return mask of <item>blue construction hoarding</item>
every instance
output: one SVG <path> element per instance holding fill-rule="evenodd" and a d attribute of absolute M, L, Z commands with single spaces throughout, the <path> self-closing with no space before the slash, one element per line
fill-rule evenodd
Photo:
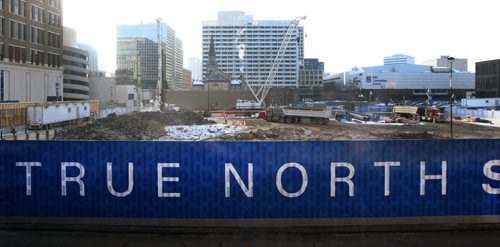
<path fill-rule="evenodd" d="M 131 141 L 119 142 L 84 141 L 66 142 L 0 141 L 0 216 L 13 217 L 73 217 L 210 219 L 305 218 L 338 218 L 490 215 L 500 215 L 500 140 L 407 140 L 401 141 L 340 141 L 318 142 L 153 142 Z"/>

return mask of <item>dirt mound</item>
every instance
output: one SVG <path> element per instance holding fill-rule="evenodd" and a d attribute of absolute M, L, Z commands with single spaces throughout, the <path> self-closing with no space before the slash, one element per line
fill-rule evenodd
<path fill-rule="evenodd" d="M 166 133 L 164 129 L 165 125 L 197 125 L 210 123 L 201 116 L 193 112 L 187 111 L 169 112 L 164 113 L 156 112 L 151 112 L 135 113 L 128 115 L 123 115 L 119 116 L 112 114 L 105 118 L 97 120 L 95 123 L 80 127 L 75 127 L 61 130 L 57 132 L 55 139 L 58 140 L 156 140 L 165 135 Z"/>

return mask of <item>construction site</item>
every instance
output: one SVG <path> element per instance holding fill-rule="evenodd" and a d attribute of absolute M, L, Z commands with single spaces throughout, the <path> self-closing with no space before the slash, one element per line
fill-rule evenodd
<path fill-rule="evenodd" d="M 133 106 L 126 112 L 101 110 L 99 101 L 82 101 L 0 104 L 0 138 L 10 140 L 135 140 L 170 141 L 259 141 L 284 140 L 292 141 L 365 140 L 398 139 L 500 138 L 499 118 L 493 113 L 486 118 L 464 108 L 456 109 L 460 106 L 452 101 L 447 105 L 432 104 L 428 101 L 414 102 L 401 101 L 396 103 L 369 102 L 360 100 L 311 102 L 311 98 L 297 97 L 298 90 L 291 89 L 291 96 L 287 91 L 273 86 L 290 43 L 299 41 L 301 37 L 296 37 L 300 21 L 305 20 L 305 15 L 291 20 L 265 80 L 258 84 L 246 84 L 243 74 L 236 85 L 218 67 L 213 37 L 210 41 L 209 58 L 207 77 L 203 86 L 207 91 L 169 91 L 164 86 L 165 82 L 162 76 L 162 58 L 158 55 L 158 79 L 154 89 L 142 90 L 140 76 L 137 77 L 137 83 L 126 96 L 130 99 Z M 157 35 L 159 41 L 162 36 L 161 19 L 157 19 Z M 158 54 L 162 54 L 162 45 L 158 42 Z M 358 94 L 357 90 L 350 90 L 353 94 Z M 245 99 L 234 98 L 243 96 Z M 456 105 L 455 111 L 451 108 Z"/>

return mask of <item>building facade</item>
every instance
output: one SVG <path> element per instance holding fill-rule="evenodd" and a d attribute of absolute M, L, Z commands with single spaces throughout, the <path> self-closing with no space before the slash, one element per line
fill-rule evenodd
<path fill-rule="evenodd" d="M 324 66 L 324 62 L 319 62 L 319 60 L 317 59 L 305 59 L 303 69 L 300 69 L 300 87 L 321 87 L 323 83 Z"/>
<path fill-rule="evenodd" d="M 63 81 L 64 86 L 63 95 L 64 100 L 88 100 L 90 95 L 89 72 L 90 74 L 89 68 L 88 51 L 78 48 L 75 29 L 64 27 L 63 66 L 64 66 Z"/>
<path fill-rule="evenodd" d="M 62 37 L 63 33 L 62 24 L 62 8 L 60 0 L 41 1 L 19 0 L 0 0 L 0 101 L 43 102 L 49 98 L 61 95 L 62 89 Z"/>
<path fill-rule="evenodd" d="M 203 69 L 202 62 L 199 58 L 193 57 L 190 58 L 189 57 L 187 61 L 188 65 L 188 69 L 191 71 L 193 80 L 202 80 L 203 76 Z"/>
<path fill-rule="evenodd" d="M 384 57 L 384 65 L 401 64 L 415 64 L 415 60 L 414 57 L 405 55 L 403 54 L 395 54 L 395 55 Z"/>
<path fill-rule="evenodd" d="M 137 82 L 138 78 L 138 67 L 137 63 L 140 63 L 143 69 L 140 73 L 145 80 L 145 86 L 150 89 L 151 83 L 148 78 L 154 78 L 154 89 L 156 86 L 158 75 L 158 50 L 157 45 L 158 39 L 158 35 L 157 31 L 158 27 L 158 23 L 148 23 L 150 24 L 130 25 L 121 25 L 117 26 L 117 70 L 129 70 L 134 71 L 134 77 Z M 165 23 L 160 23 L 161 32 L 163 76 L 164 81 L 168 84 L 168 89 L 178 89 L 182 88 L 183 82 L 183 49 L 182 40 L 177 37 L 175 31 Z M 152 62 L 156 66 L 154 71 L 149 69 L 152 65 Z M 151 49 L 154 45 L 154 51 Z M 140 50 L 146 49 L 146 51 Z"/>
<path fill-rule="evenodd" d="M 490 98 L 494 97 L 496 98 L 500 97 L 500 59 L 495 60 L 476 62 L 476 98 Z"/>
<path fill-rule="evenodd" d="M 183 74 L 184 77 L 183 82 L 184 85 L 183 86 L 184 89 L 191 89 L 192 87 L 193 82 L 192 75 L 191 71 L 187 69 L 184 69 Z"/>
<path fill-rule="evenodd" d="M 436 67 L 445 67 L 450 68 L 450 63 L 448 60 L 448 56 L 441 56 L 440 58 L 427 60 L 421 62 L 421 64 Z M 453 61 L 453 69 L 456 70 L 463 72 L 467 72 L 468 70 L 468 59 L 463 59 L 455 58 Z"/>
<path fill-rule="evenodd" d="M 253 86 L 261 85 L 265 83 L 272 65 L 283 41 L 283 38 L 288 29 L 290 21 L 255 21 L 251 15 L 246 15 L 240 11 L 223 11 L 218 13 L 218 20 L 214 21 L 203 21 L 203 50 L 202 54 L 203 70 L 204 78 L 208 72 L 207 67 L 209 63 L 209 49 L 211 38 L 213 38 L 216 45 L 217 60 L 220 70 L 227 74 L 233 79 L 237 79 L 243 77 L 246 83 Z M 294 32 L 291 39 L 272 85 L 279 87 L 299 87 L 299 68 L 303 64 L 304 56 L 304 28 L 300 26 Z"/>
<path fill-rule="evenodd" d="M 449 78 L 450 73 L 449 69 L 444 70 L 440 67 L 435 67 L 423 65 L 407 64 L 395 64 L 389 65 L 355 68 L 350 71 L 333 75 L 328 79 L 329 83 L 333 83 L 335 88 L 357 92 L 356 97 L 361 95 L 367 99 L 373 100 L 377 99 L 381 100 L 394 99 L 426 98 L 428 94 L 434 98 L 438 98 L 449 99 L 449 87 L 450 83 Z M 457 99 L 464 98 L 467 92 L 474 91 L 475 85 L 475 75 L 472 73 L 455 71 L 453 74 L 453 85 L 454 93 Z"/>

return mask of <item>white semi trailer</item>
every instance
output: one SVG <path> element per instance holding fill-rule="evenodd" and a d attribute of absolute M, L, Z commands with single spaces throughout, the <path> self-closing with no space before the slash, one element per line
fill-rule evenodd
<path fill-rule="evenodd" d="M 90 103 L 63 103 L 61 104 L 57 104 L 42 106 L 32 106 L 27 108 L 27 123 L 29 128 L 40 128 L 57 125 L 61 125 L 67 122 L 81 120 L 85 120 L 90 118 Z"/>

